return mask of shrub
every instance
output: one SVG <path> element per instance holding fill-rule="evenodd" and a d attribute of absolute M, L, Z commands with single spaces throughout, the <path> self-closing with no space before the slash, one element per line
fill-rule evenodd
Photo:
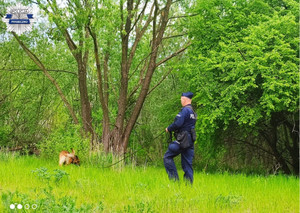
<path fill-rule="evenodd" d="M 58 158 L 59 153 L 63 150 L 65 150 L 71 152 L 72 147 L 76 152 L 76 155 L 78 155 L 80 160 L 83 156 L 86 156 L 88 155 L 90 145 L 89 144 L 89 140 L 87 139 L 83 139 L 81 135 L 80 134 L 80 126 L 70 125 L 67 129 L 65 128 L 61 128 L 54 130 L 54 132 L 50 134 L 50 136 L 40 143 L 38 146 L 41 151 L 41 156 L 48 159 L 57 160 Z"/>

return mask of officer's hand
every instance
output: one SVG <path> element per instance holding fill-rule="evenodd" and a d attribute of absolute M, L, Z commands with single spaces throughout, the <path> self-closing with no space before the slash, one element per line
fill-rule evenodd
<path fill-rule="evenodd" d="M 169 128 L 166 128 L 166 132 L 169 132 L 168 129 Z"/>

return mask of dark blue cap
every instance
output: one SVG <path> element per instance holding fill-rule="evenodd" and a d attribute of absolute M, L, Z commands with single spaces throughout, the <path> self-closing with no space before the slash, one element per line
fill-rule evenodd
<path fill-rule="evenodd" d="M 193 95 L 193 93 L 191 92 L 185 92 L 187 93 L 182 93 L 181 97 L 182 96 L 187 97 L 187 98 L 192 99 Z"/>

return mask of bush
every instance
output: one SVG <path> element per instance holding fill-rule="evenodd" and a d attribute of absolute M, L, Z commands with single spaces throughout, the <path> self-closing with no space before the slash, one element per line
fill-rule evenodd
<path fill-rule="evenodd" d="M 60 152 L 64 150 L 71 152 L 72 148 L 76 151 L 76 155 L 78 155 L 79 159 L 81 159 L 85 156 L 88 156 L 89 149 L 90 145 L 88 139 L 83 139 L 81 135 L 80 134 L 80 127 L 73 125 L 72 125 L 67 128 L 69 129 L 61 128 L 60 128 L 51 133 L 49 137 L 40 143 L 38 146 L 41 152 L 41 156 L 48 159 L 57 160 Z"/>
<path fill-rule="evenodd" d="M 6 125 L 0 125 L 0 146 L 5 146 L 10 145 L 9 142 L 10 140 L 10 136 L 12 129 L 10 126 Z"/>
<path fill-rule="evenodd" d="M 47 168 L 42 167 L 31 171 L 37 177 L 48 184 L 49 185 L 51 180 L 55 183 L 57 184 L 60 183 L 61 179 L 64 177 L 68 177 L 69 175 L 68 173 L 63 170 L 57 169 L 56 168 L 53 172 L 49 172 Z"/>

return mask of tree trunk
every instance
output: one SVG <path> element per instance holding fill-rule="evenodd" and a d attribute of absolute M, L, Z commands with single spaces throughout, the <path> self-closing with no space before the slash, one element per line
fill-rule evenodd
<path fill-rule="evenodd" d="M 77 63 L 78 71 L 78 83 L 80 95 L 81 110 L 81 114 L 83 126 L 85 133 L 85 137 L 88 137 L 89 133 L 92 136 L 91 145 L 93 148 L 93 141 L 95 137 L 95 134 L 93 130 L 91 112 L 91 108 L 88 96 L 87 83 L 86 84 L 87 66 L 89 53 L 88 49 L 83 52 L 84 45 L 83 40 L 84 42 L 84 35 L 83 35 L 85 32 L 85 39 L 87 39 L 89 35 L 88 29 L 86 26 L 83 33 L 82 31 L 80 35 L 79 48 L 76 46 L 70 35 L 66 29 L 61 31 L 63 32 L 63 33 L 69 48 L 71 52 Z"/>
<path fill-rule="evenodd" d="M 107 152 L 111 151 L 115 154 L 122 155 L 126 152 L 129 142 L 130 135 L 141 111 L 144 102 L 147 96 L 153 73 L 158 65 L 156 64 L 156 60 L 158 53 L 168 21 L 169 12 L 172 1 L 168 0 L 164 8 L 160 9 L 156 0 L 153 4 L 149 16 L 141 29 L 136 29 L 135 39 L 129 50 L 129 37 L 132 30 L 139 27 L 137 24 L 139 20 L 143 15 L 143 12 L 140 13 L 134 21 L 134 15 L 139 5 L 140 1 L 137 1 L 134 8 L 134 0 L 128 0 L 126 9 L 127 13 L 124 13 L 123 9 L 123 1 L 120 1 L 120 11 L 121 21 L 120 32 L 122 52 L 121 56 L 120 84 L 118 102 L 118 109 L 113 129 L 110 129 L 111 125 L 108 114 L 108 83 L 107 75 L 108 65 L 108 56 L 105 54 L 104 61 L 104 83 L 103 80 L 103 76 L 100 69 L 100 62 L 99 58 L 97 36 L 89 26 L 88 28 L 94 42 L 94 48 L 98 77 L 98 90 L 103 113 L 103 132 L 102 139 L 105 151 Z M 137 47 L 148 26 L 149 26 L 152 20 L 153 34 L 151 44 L 151 53 L 149 53 L 149 59 L 145 58 L 145 67 L 141 70 L 139 84 L 130 94 L 128 91 L 129 73 Z M 128 100 L 136 91 L 141 87 L 140 93 L 134 107 L 133 112 L 128 112 L 129 117 L 126 116 L 126 110 L 128 110 Z M 176 55 L 172 54 L 171 56 L 163 60 L 159 64 L 163 63 Z M 143 11 L 146 9 L 148 1 L 146 1 L 144 6 Z M 185 48 L 177 52 L 177 54 L 183 51 Z M 159 24 L 157 20 L 160 15 Z M 152 16 L 154 9 L 155 8 L 154 16 Z M 126 18 L 123 17 L 127 14 Z"/>
<path fill-rule="evenodd" d="M 89 133 L 90 134 L 93 136 L 93 129 L 92 124 L 91 109 L 90 104 L 88 96 L 87 86 L 86 79 L 86 65 L 81 62 L 83 61 L 78 61 L 78 76 L 79 88 L 80 96 L 81 110 L 81 114 L 83 126 L 87 137 Z"/>
<path fill-rule="evenodd" d="M 153 29 L 152 48 L 152 52 L 149 63 L 148 67 L 147 72 L 144 79 L 143 78 L 143 83 L 139 96 L 132 113 L 129 120 L 127 124 L 124 132 L 122 136 L 122 142 L 123 150 L 126 151 L 127 147 L 128 147 L 130 135 L 142 108 L 143 105 L 149 90 L 149 88 L 153 74 L 157 66 L 156 65 L 156 60 L 158 52 L 159 47 L 162 41 L 163 36 L 168 22 L 169 12 L 172 1 L 168 0 L 164 9 L 161 14 L 161 23 L 157 32 L 156 19 L 158 10 L 157 6 L 155 9 L 153 23 Z"/>
<path fill-rule="evenodd" d="M 290 155 L 292 160 L 292 164 L 293 172 L 294 174 L 299 175 L 299 130 L 299 121 L 297 118 L 299 117 L 299 113 L 296 113 L 296 115 L 292 115 L 294 123 L 289 122 L 289 121 L 286 117 L 284 124 L 283 123 L 284 127 L 285 135 L 286 147 Z M 296 122 L 295 120 L 296 117 Z"/>
<path fill-rule="evenodd" d="M 125 152 L 123 149 L 123 142 L 122 137 L 123 133 L 125 116 L 127 100 L 128 86 L 128 73 L 130 68 L 128 62 L 128 48 L 129 36 L 131 28 L 131 23 L 133 4 L 133 0 L 127 0 L 127 13 L 128 11 L 125 27 L 126 28 L 123 31 L 123 23 L 121 25 L 121 30 L 120 32 L 122 41 L 121 72 L 120 86 L 118 104 L 118 112 L 116 120 L 115 127 L 112 132 L 111 137 L 112 151 L 115 153 L 121 154 Z M 121 17 L 123 22 L 123 12 L 121 12 Z M 123 11 L 123 5 L 121 5 L 121 11 Z M 122 32 L 125 30 L 125 35 L 124 32 Z"/>
<path fill-rule="evenodd" d="M 280 164 L 283 171 L 287 174 L 291 174 L 291 172 L 288 166 L 286 161 L 282 155 L 279 151 L 277 147 L 278 141 L 278 120 L 282 119 L 280 118 L 282 117 L 280 112 L 276 113 L 272 113 L 270 122 L 271 126 L 271 133 L 270 140 L 268 140 L 268 143 L 273 152 L 274 155 L 276 159 Z"/>

